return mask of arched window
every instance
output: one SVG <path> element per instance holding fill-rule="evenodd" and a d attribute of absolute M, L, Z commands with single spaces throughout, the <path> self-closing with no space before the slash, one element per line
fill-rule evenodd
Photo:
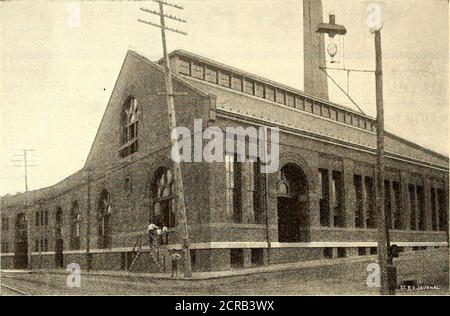
<path fill-rule="evenodd" d="M 102 190 L 98 203 L 98 244 L 99 248 L 111 248 L 111 223 L 112 206 L 110 194 L 107 190 Z"/>
<path fill-rule="evenodd" d="M 72 203 L 70 215 L 71 221 L 70 228 L 71 226 L 70 235 L 70 247 L 72 250 L 76 250 L 80 249 L 80 233 L 81 217 L 79 209 L 79 206 L 77 201 L 73 201 Z"/>
<path fill-rule="evenodd" d="M 282 168 L 278 174 L 278 192 L 277 196 L 280 197 L 293 198 L 307 193 L 305 180 L 303 178 L 296 174 L 298 167 L 292 164 L 288 164 Z"/>
<path fill-rule="evenodd" d="M 139 109 L 136 98 L 129 97 L 123 106 L 122 110 L 121 121 L 122 131 L 120 152 L 120 156 L 123 158 L 134 153 L 138 151 L 138 125 Z"/>
<path fill-rule="evenodd" d="M 175 227 L 176 223 L 175 222 L 174 183 L 173 173 L 171 169 L 163 168 L 163 167 L 158 169 L 153 180 L 152 185 L 152 192 L 151 192 L 153 204 L 152 213 L 153 217 L 152 221 L 158 226 Z"/>

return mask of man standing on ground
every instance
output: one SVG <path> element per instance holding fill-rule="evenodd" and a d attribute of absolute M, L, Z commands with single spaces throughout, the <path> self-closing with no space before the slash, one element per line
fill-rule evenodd
<path fill-rule="evenodd" d="M 171 256 L 172 272 L 172 277 L 177 276 L 178 270 L 178 264 L 181 258 L 181 255 L 176 252 L 178 251 L 174 250 Z"/>

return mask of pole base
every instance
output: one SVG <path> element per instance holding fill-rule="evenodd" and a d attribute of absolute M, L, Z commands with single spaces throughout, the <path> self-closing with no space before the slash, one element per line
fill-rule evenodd
<path fill-rule="evenodd" d="M 396 267 L 391 265 L 389 265 L 387 266 L 388 286 L 388 294 L 391 295 L 395 295 L 395 294 L 397 287 L 397 274 Z"/>

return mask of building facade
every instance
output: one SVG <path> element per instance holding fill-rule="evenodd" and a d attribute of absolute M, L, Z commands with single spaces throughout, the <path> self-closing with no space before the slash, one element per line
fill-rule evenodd
<path fill-rule="evenodd" d="M 279 171 L 262 175 L 257 158 L 240 162 L 226 153 L 224 162 L 182 162 L 182 169 L 193 271 L 209 271 L 285 262 L 375 254 L 377 242 L 375 198 L 376 138 L 375 119 L 334 103 L 308 95 L 303 92 L 178 49 L 169 55 L 173 75 L 177 124 L 193 130 L 195 120 L 201 119 L 203 129 L 214 126 L 224 130 L 228 127 L 277 127 L 279 131 Z M 157 261 L 166 269 L 170 268 L 169 249 L 181 249 L 181 229 L 174 191 L 169 127 L 165 95 L 164 76 L 160 61 L 152 62 L 136 52 L 128 51 L 85 165 L 81 170 L 53 186 L 18 195 L 1 197 L 2 239 L 1 268 L 63 268 L 73 262 L 85 269 L 89 260 L 92 270 L 127 270 L 133 260 L 133 247 L 143 235 L 142 253 L 133 266 L 133 271 L 159 271 Z M 430 247 L 448 247 L 448 158 L 389 133 L 385 133 L 386 159 L 385 202 L 391 242 L 408 251 Z M 168 227 L 168 243 L 159 247 L 158 256 L 148 247 L 145 235 L 149 221 Z"/>

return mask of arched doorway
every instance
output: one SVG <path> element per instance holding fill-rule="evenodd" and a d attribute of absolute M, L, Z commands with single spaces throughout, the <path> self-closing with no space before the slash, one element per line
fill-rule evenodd
<path fill-rule="evenodd" d="M 301 242 L 309 240 L 308 221 L 309 200 L 308 195 L 309 192 L 307 179 L 302 169 L 298 166 L 294 164 L 286 164 L 280 171 L 278 177 L 277 209 L 278 213 L 278 238 L 279 242 Z"/>
<path fill-rule="evenodd" d="M 63 212 L 61 208 L 57 207 L 55 214 L 55 267 L 59 268 L 64 266 L 63 265 L 63 252 L 64 244 L 62 236 L 63 216 Z"/>
<path fill-rule="evenodd" d="M 16 218 L 15 229 L 15 248 L 14 263 L 14 267 L 18 269 L 26 269 L 28 266 L 28 242 L 27 227 L 27 223 L 26 218 L 24 213 L 19 213 Z"/>
<path fill-rule="evenodd" d="M 111 248 L 112 244 L 111 233 L 111 219 L 112 211 L 111 198 L 109 192 L 106 190 L 102 190 L 98 203 L 98 244 L 99 248 Z"/>

